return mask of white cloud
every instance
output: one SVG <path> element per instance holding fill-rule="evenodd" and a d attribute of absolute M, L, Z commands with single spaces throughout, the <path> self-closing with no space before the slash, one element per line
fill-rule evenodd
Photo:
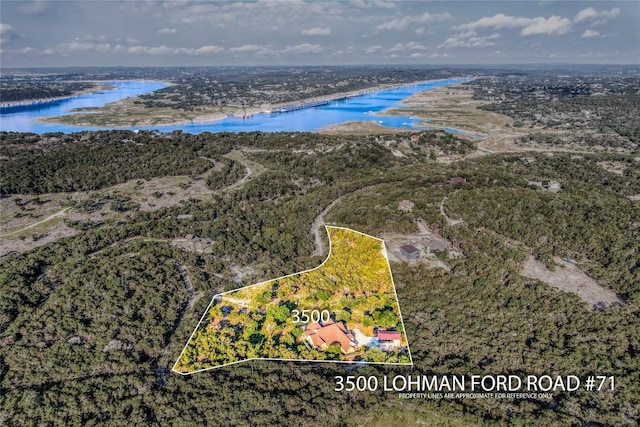
<path fill-rule="evenodd" d="M 31 15 L 38 15 L 42 14 L 48 10 L 51 5 L 49 2 L 42 0 L 37 0 L 33 1 L 25 1 L 21 2 L 20 10 L 24 13 Z"/>
<path fill-rule="evenodd" d="M 178 31 L 174 28 L 163 28 L 157 31 L 160 34 L 166 34 L 170 35 L 178 33 L 176 32 Z"/>
<path fill-rule="evenodd" d="M 301 34 L 311 36 L 320 36 L 329 35 L 331 31 L 331 27 L 324 28 L 320 27 L 316 27 L 314 28 L 306 29 L 301 31 Z"/>
<path fill-rule="evenodd" d="M 63 43 L 58 45 L 58 49 L 51 50 L 51 55 L 53 52 L 64 55 L 83 53 L 118 54 L 147 55 L 157 56 L 164 55 L 191 55 L 196 56 L 223 52 L 225 48 L 214 45 L 207 45 L 196 48 L 172 47 L 164 45 L 158 46 L 146 46 L 142 45 L 128 46 L 124 46 L 120 44 L 85 42 L 74 41 L 69 43 Z"/>
<path fill-rule="evenodd" d="M 501 13 L 490 17 L 484 17 L 476 21 L 458 26 L 457 28 L 463 30 L 474 30 L 488 28 L 496 29 L 509 28 L 515 28 L 527 26 L 531 21 L 531 19 L 522 17 L 508 16 Z"/>
<path fill-rule="evenodd" d="M 581 36 L 581 38 L 588 38 L 597 37 L 600 35 L 599 31 L 588 29 L 586 29 Z"/>
<path fill-rule="evenodd" d="M 390 52 L 409 50 L 425 50 L 428 48 L 427 47 L 421 44 L 412 41 L 404 44 L 402 43 L 398 43 L 388 50 Z"/>
<path fill-rule="evenodd" d="M 414 59 L 419 58 L 445 58 L 449 56 L 447 53 L 436 53 L 430 54 L 419 52 L 414 52 L 416 53 L 412 53 L 409 57 Z"/>
<path fill-rule="evenodd" d="M 228 50 L 231 52 L 251 52 L 260 51 L 264 49 L 263 47 L 258 45 L 252 44 L 248 44 L 240 46 L 236 47 L 233 47 Z"/>
<path fill-rule="evenodd" d="M 179 52 L 182 48 L 174 48 L 163 45 L 161 46 L 132 46 L 127 49 L 127 53 L 141 55 L 166 55 L 175 54 Z"/>
<path fill-rule="evenodd" d="M 606 20 L 616 17 L 620 12 L 620 8 L 613 8 L 609 10 L 605 10 L 598 12 L 594 7 L 589 7 L 582 10 L 574 17 L 573 22 L 580 22 L 593 19 Z"/>
<path fill-rule="evenodd" d="M 215 45 L 207 45 L 201 47 L 194 50 L 194 54 L 198 55 L 199 54 L 204 54 L 219 53 L 224 51 L 225 50 L 223 47 Z"/>
<path fill-rule="evenodd" d="M 13 31 L 13 27 L 10 25 L 2 23 L 0 23 L 0 37 L 4 37 Z"/>
<path fill-rule="evenodd" d="M 332 57 L 340 57 L 345 55 L 349 55 L 353 52 L 354 48 L 353 46 L 350 46 L 344 49 L 341 49 L 331 54 Z"/>
<path fill-rule="evenodd" d="M 451 15 L 447 13 L 441 14 L 431 14 L 428 12 L 426 12 L 421 15 L 417 16 L 410 16 L 404 17 L 400 19 L 393 19 L 381 24 L 376 27 L 379 30 L 402 30 L 406 29 L 409 25 L 417 23 L 424 23 L 440 21 L 451 19 Z"/>
<path fill-rule="evenodd" d="M 395 3 L 391 1 L 372 1 L 356 0 L 352 0 L 348 3 L 354 7 L 365 8 L 377 7 L 381 8 L 390 9 L 397 7 Z"/>
<path fill-rule="evenodd" d="M 366 53 L 370 54 L 375 53 L 382 49 L 382 46 L 378 45 L 374 45 L 376 46 L 371 46 L 366 49 Z"/>
<path fill-rule="evenodd" d="M 284 49 L 279 52 L 282 53 L 292 53 L 296 54 L 313 53 L 319 53 L 324 49 L 320 45 L 316 44 L 303 43 L 295 46 L 288 46 Z"/>
<path fill-rule="evenodd" d="M 492 40 L 499 38 L 498 32 L 488 36 L 480 36 L 474 31 L 466 31 L 451 36 L 438 46 L 438 48 L 463 47 L 479 47 L 492 46 L 496 44 Z"/>
<path fill-rule="evenodd" d="M 0 43 L 3 43 L 7 41 L 15 39 L 20 38 L 20 34 L 16 31 L 15 31 L 11 25 L 0 23 Z"/>
<path fill-rule="evenodd" d="M 101 53 L 103 54 L 108 53 L 126 53 L 127 48 L 119 44 L 113 45 L 109 43 L 83 42 L 77 41 L 66 43 L 62 43 L 58 49 L 61 54 L 70 54 L 90 52 Z"/>
<path fill-rule="evenodd" d="M 524 27 L 521 31 L 521 36 L 527 36 L 543 34 L 551 35 L 552 34 L 562 35 L 570 31 L 572 26 L 571 20 L 554 15 L 546 19 L 541 17 L 533 18 L 530 24 Z"/>
<path fill-rule="evenodd" d="M 51 54 L 68 55 L 88 53 L 141 55 L 159 56 L 186 55 L 192 56 L 209 55 L 225 52 L 225 47 L 214 45 L 208 45 L 197 47 L 179 47 L 163 45 L 159 46 L 149 46 L 141 45 L 129 46 L 118 44 L 74 41 L 70 43 L 62 43 L 55 49 L 50 52 Z M 232 53 L 253 53 L 257 55 L 267 55 L 278 56 L 281 54 L 295 54 L 318 53 L 326 50 L 318 44 L 302 43 L 294 46 L 288 46 L 280 50 L 274 50 L 267 46 L 262 46 L 255 44 L 249 44 L 233 47 L 227 50 Z M 18 53 L 32 53 L 32 50 L 21 52 L 15 51 Z"/>
<path fill-rule="evenodd" d="M 473 31 L 483 29 L 522 28 L 521 33 L 522 36 L 528 36 L 542 34 L 556 34 L 561 35 L 571 31 L 572 24 L 570 19 L 554 15 L 548 18 L 541 17 L 531 18 L 509 16 L 501 13 L 490 17 L 484 17 L 476 21 L 458 26 L 457 29 Z"/>
<path fill-rule="evenodd" d="M 39 50 L 29 46 L 28 46 L 21 49 L 14 50 L 13 53 L 25 54 L 34 53 L 39 53 Z"/>

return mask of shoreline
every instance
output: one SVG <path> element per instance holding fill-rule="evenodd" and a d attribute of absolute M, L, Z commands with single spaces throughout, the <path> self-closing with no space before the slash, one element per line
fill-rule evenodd
<path fill-rule="evenodd" d="M 116 89 L 115 86 L 107 84 L 106 81 L 95 81 L 96 85 L 95 87 L 82 90 L 69 95 L 51 98 L 41 98 L 18 101 L 13 101 L 5 103 L 0 103 L 0 108 L 9 108 L 43 104 L 50 103 L 75 98 L 84 95 Z"/>
<path fill-rule="evenodd" d="M 213 116 L 219 116 L 215 114 L 203 115 L 193 120 L 189 121 L 185 120 L 168 123 L 157 123 L 158 126 L 164 125 L 169 126 L 189 124 L 201 124 L 212 123 L 229 117 L 244 118 L 248 118 L 257 114 L 271 114 L 273 110 L 279 109 L 288 106 L 295 106 L 324 101 L 328 102 L 332 102 L 382 91 L 404 87 L 445 81 L 450 79 L 435 79 L 433 80 L 419 81 L 408 83 L 382 84 L 368 88 L 312 97 L 286 103 L 270 104 L 265 105 L 269 107 L 249 107 L 245 109 L 243 114 L 220 114 L 221 117 L 212 120 L 202 118 Z M 465 79 L 470 77 L 459 77 Z M 305 108 L 313 108 L 311 107 L 302 107 Z"/>
<path fill-rule="evenodd" d="M 461 77 L 442 79 L 424 80 L 407 83 L 393 83 L 377 85 L 367 88 L 336 93 L 301 99 L 296 101 L 274 104 L 265 103 L 258 106 L 245 107 L 243 108 L 239 107 L 234 111 L 205 113 L 190 120 L 188 119 L 164 121 L 152 123 L 142 121 L 133 126 L 122 125 L 108 126 L 89 123 L 81 124 L 71 124 L 67 123 L 63 120 L 55 120 L 56 117 L 67 117 L 65 116 L 42 117 L 39 121 L 49 123 L 63 124 L 76 127 L 89 126 L 107 129 L 111 128 L 115 129 L 135 127 L 162 126 L 177 126 L 193 124 L 205 124 L 214 123 L 230 117 L 239 118 L 249 118 L 258 114 L 271 114 L 274 110 L 288 106 L 297 106 L 320 101 L 333 102 L 345 99 L 382 91 L 411 86 L 440 82 L 449 80 L 466 79 L 473 79 L 473 77 Z M 111 106 L 119 104 L 128 99 L 135 99 L 133 98 L 126 98 L 110 104 Z M 100 114 L 97 110 L 94 114 Z M 99 108 L 103 109 L 107 106 Z M 171 83 L 162 82 L 166 84 Z"/>
<path fill-rule="evenodd" d="M 176 85 L 174 83 L 163 80 L 141 79 L 128 79 L 126 80 L 88 80 L 85 82 L 90 82 L 96 84 L 95 87 L 82 90 L 72 94 L 53 98 L 41 98 L 18 101 L 13 101 L 5 103 L 0 103 L 0 108 L 8 108 L 26 106 L 42 104 L 75 98 L 84 95 L 117 89 L 117 86 L 112 85 L 111 83 L 124 82 L 159 82 L 169 86 Z M 100 109 L 105 107 L 96 107 Z"/>

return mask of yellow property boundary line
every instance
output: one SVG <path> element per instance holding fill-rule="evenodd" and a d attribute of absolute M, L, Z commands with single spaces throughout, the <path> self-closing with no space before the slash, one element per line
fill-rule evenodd
<path fill-rule="evenodd" d="M 288 362 L 307 362 L 314 363 L 318 362 L 331 363 L 358 364 L 385 365 L 408 366 L 413 366 L 413 361 L 409 345 L 409 341 L 403 319 L 397 294 L 394 280 L 386 250 L 386 246 L 384 240 L 346 227 L 330 226 L 325 226 L 329 242 L 329 249 L 327 258 L 321 264 L 314 268 L 290 274 L 221 293 L 215 294 L 186 343 L 178 358 L 171 369 L 174 372 L 184 376 L 245 362 L 253 360 L 283 361 Z M 355 361 L 323 360 L 301 359 L 263 358 L 250 358 L 189 372 L 178 372 L 175 368 L 193 337 L 199 328 L 214 301 L 224 295 L 256 286 L 264 285 L 266 283 L 298 275 L 316 270 L 320 268 L 330 259 L 332 246 L 331 236 L 328 232 L 329 228 L 341 229 L 357 233 L 378 240 L 382 243 L 383 255 L 387 262 L 387 266 L 391 280 L 392 286 L 398 309 L 400 320 L 407 344 L 407 350 L 410 361 L 410 364 L 394 362 L 377 362 Z"/>

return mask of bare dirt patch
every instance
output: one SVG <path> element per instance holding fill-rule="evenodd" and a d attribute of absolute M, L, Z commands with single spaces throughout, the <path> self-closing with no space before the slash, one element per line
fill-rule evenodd
<path fill-rule="evenodd" d="M 318 133 L 334 135 L 338 135 L 347 134 L 351 135 L 392 134 L 396 134 L 402 131 L 402 129 L 391 128 L 379 125 L 378 123 L 371 121 L 363 121 L 361 122 L 348 122 L 330 126 L 320 129 Z"/>
<path fill-rule="evenodd" d="M 201 200 L 212 195 L 213 191 L 207 187 L 204 177 L 206 174 L 195 179 L 188 176 L 177 176 L 157 178 L 146 180 L 132 180 L 109 188 L 104 190 L 106 192 L 116 193 L 125 195 L 131 198 L 134 202 L 139 203 L 139 209 L 142 211 L 151 211 L 166 207 L 174 206 L 185 200 L 192 198 Z"/>
<path fill-rule="evenodd" d="M 599 285 L 595 280 L 588 276 L 575 265 L 564 261 L 559 258 L 554 258 L 554 260 L 559 266 L 553 271 L 549 270 L 545 265 L 538 261 L 531 255 L 523 265 L 522 275 L 528 277 L 540 280 L 559 290 L 576 294 L 593 309 L 599 304 L 606 306 L 616 303 L 620 303 L 620 301 L 614 292 Z"/>
<path fill-rule="evenodd" d="M 69 227 L 61 221 L 58 221 L 53 224 L 44 228 L 38 228 L 30 230 L 32 234 L 27 236 L 4 238 L 0 241 L 0 257 L 4 256 L 10 253 L 15 252 L 22 253 L 55 241 L 61 238 L 72 236 L 79 231 Z"/>
<path fill-rule="evenodd" d="M 443 260 L 437 258 L 428 248 L 429 242 L 442 242 L 448 247 L 447 252 L 448 258 L 458 258 L 463 256 L 461 252 L 457 249 L 449 242 L 436 233 L 431 231 L 422 219 L 415 221 L 418 228 L 418 233 L 409 234 L 389 233 L 381 235 L 385 243 L 389 260 L 395 262 L 404 262 L 410 265 L 423 265 L 432 268 L 442 268 L 450 272 L 450 266 Z M 420 254 L 416 260 L 407 260 L 400 251 L 400 247 L 405 245 L 411 245 L 420 250 Z"/>
<path fill-rule="evenodd" d="M 608 161 L 602 161 L 604 162 L 599 162 L 596 164 L 604 169 L 614 174 L 621 176 L 623 175 L 627 167 L 625 166 L 627 165 L 622 162 Z"/>
<path fill-rule="evenodd" d="M 71 194 L 53 193 L 52 194 L 32 195 L 25 195 L 19 194 L 0 199 L 0 238 L 5 237 L 17 237 L 24 231 L 28 231 L 36 225 L 49 222 L 57 218 L 62 218 L 66 212 L 65 209 L 73 198 Z"/>

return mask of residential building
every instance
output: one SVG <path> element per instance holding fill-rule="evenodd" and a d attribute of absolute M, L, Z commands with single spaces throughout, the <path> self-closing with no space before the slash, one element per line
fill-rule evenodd
<path fill-rule="evenodd" d="M 420 253 L 420 250 L 412 245 L 405 245 L 401 247 L 400 248 L 400 252 L 403 257 L 408 260 L 413 260 L 417 259 Z"/>
<path fill-rule="evenodd" d="M 378 339 L 380 347 L 386 350 L 390 350 L 399 347 L 401 344 L 401 333 L 398 331 L 392 331 L 384 329 L 378 329 L 377 334 Z"/>
<path fill-rule="evenodd" d="M 424 244 L 424 246 L 427 252 L 427 254 L 434 254 L 440 252 L 446 251 L 448 248 L 448 244 L 445 242 L 439 240 L 433 239 Z"/>
<path fill-rule="evenodd" d="M 335 322 L 331 319 L 326 322 L 315 322 L 308 325 L 305 331 L 306 338 L 311 345 L 320 350 L 326 350 L 331 344 L 339 344 L 342 352 L 346 354 L 354 352 L 357 348 L 358 344 L 353 334 L 351 333 L 343 322 Z"/>
<path fill-rule="evenodd" d="M 398 210 L 405 212 L 411 212 L 414 206 L 415 206 L 414 203 L 408 200 L 403 200 L 399 202 Z"/>

